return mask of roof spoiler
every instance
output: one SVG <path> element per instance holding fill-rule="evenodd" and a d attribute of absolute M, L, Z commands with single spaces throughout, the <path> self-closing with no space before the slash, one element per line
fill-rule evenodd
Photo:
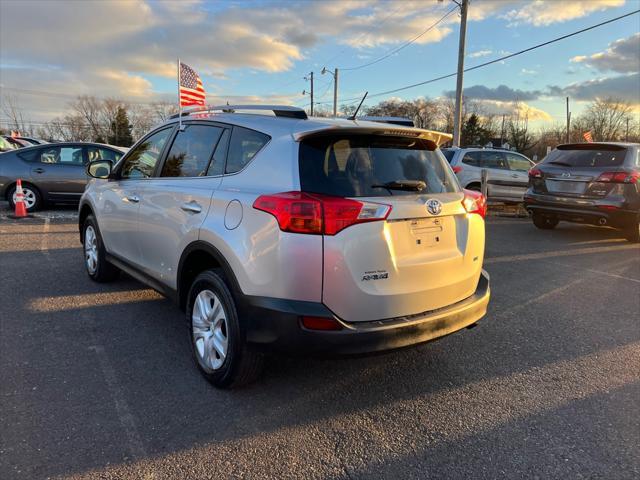
<path fill-rule="evenodd" d="M 183 111 L 181 115 L 186 116 L 193 114 L 213 112 L 234 113 L 241 113 L 255 111 L 270 111 L 277 117 L 300 119 L 308 119 L 306 112 L 302 108 L 283 105 L 221 105 L 219 106 L 211 106 Z M 181 114 L 175 114 L 170 117 L 171 119 L 178 118 Z"/>
<path fill-rule="evenodd" d="M 297 142 L 309 136 L 322 135 L 330 135 L 336 133 L 344 133 L 365 134 L 384 135 L 408 137 L 421 138 L 433 142 L 437 147 L 453 139 L 453 135 L 446 133 L 423 129 L 406 127 L 391 125 L 386 129 L 382 124 L 379 128 L 358 126 L 350 127 L 345 128 L 342 124 L 340 127 L 336 126 L 328 126 L 325 128 L 294 134 L 294 138 Z"/>

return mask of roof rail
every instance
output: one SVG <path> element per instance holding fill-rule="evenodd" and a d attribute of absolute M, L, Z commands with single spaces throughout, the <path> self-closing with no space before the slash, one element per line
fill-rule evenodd
<path fill-rule="evenodd" d="M 280 117 L 300 119 L 308 119 L 306 112 L 302 108 L 283 105 L 221 105 L 219 106 L 211 106 L 183 111 L 181 115 L 186 116 L 196 113 L 201 113 L 217 111 L 221 111 L 225 113 L 236 113 L 236 111 L 271 111 L 275 116 Z M 174 114 L 168 118 L 178 118 L 181 114 Z"/>

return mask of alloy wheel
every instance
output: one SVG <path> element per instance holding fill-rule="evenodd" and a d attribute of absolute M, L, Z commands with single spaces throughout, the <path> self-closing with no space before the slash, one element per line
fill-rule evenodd
<path fill-rule="evenodd" d="M 203 290 L 197 296 L 194 302 L 192 314 L 192 338 L 198 360 L 203 369 L 210 372 L 222 367 L 228 352 L 228 328 L 225 309 L 217 295 L 209 290 Z"/>

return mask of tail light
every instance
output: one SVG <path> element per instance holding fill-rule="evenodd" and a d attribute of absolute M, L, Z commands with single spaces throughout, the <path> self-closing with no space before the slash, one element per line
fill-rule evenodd
<path fill-rule="evenodd" d="M 391 211 L 391 206 L 369 202 L 362 202 L 346 198 L 300 192 L 285 192 L 271 195 L 263 195 L 257 198 L 252 206 L 256 209 L 269 213 L 275 217 L 281 230 L 294 233 L 335 235 L 342 230 L 354 224 L 385 220 Z"/>
<path fill-rule="evenodd" d="M 596 182 L 609 183 L 637 183 L 640 179 L 640 172 L 603 172 L 596 180 Z"/>
<path fill-rule="evenodd" d="M 464 189 L 464 198 L 462 203 L 467 213 L 472 214 L 479 214 L 483 218 L 485 218 L 487 210 L 487 205 L 485 196 L 480 192 Z"/>
<path fill-rule="evenodd" d="M 534 178 L 542 178 L 543 175 L 541 170 L 535 167 L 534 167 L 530 169 L 528 173 L 529 177 Z"/>
<path fill-rule="evenodd" d="M 463 170 L 462 166 L 454 166 L 452 169 L 455 174 L 459 173 Z"/>

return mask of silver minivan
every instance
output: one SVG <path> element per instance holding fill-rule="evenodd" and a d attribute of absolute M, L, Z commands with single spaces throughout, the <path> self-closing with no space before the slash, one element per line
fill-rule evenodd
<path fill-rule="evenodd" d="M 517 202 L 521 202 L 528 187 L 528 171 L 536 164 L 525 156 L 516 152 L 501 149 L 485 148 L 443 148 L 443 152 L 464 188 L 481 191 L 481 184 L 482 170 L 486 169 L 488 173 L 487 193 L 488 199 Z"/>
<path fill-rule="evenodd" d="M 478 192 L 464 191 L 437 146 L 444 134 L 413 128 L 364 121 L 307 117 L 304 111 L 293 107 L 225 106 L 173 118 L 144 137 L 115 165 L 107 161 L 90 162 L 88 172 L 93 178 L 81 200 L 79 224 L 87 272 L 94 281 L 113 280 L 121 269 L 173 299 L 185 312 L 193 358 L 201 373 L 218 388 L 246 383 L 257 376 L 266 351 L 283 350 L 309 354 L 349 354 L 387 350 L 436 339 L 475 324 L 486 312 L 489 296 L 489 276 L 483 271 L 485 199 Z"/>

